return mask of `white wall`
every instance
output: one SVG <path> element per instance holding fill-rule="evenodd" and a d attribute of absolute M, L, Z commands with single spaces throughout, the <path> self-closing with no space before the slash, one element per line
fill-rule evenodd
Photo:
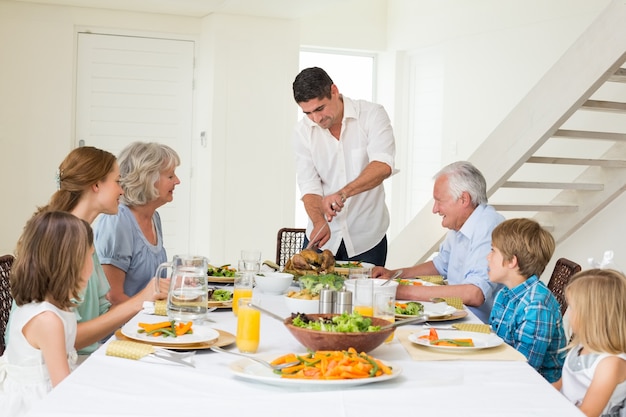
<path fill-rule="evenodd" d="M 192 161 L 181 161 L 192 165 L 192 231 L 190 251 L 206 255 L 216 264 L 236 262 L 242 248 L 262 249 L 264 259 L 274 259 L 276 234 L 279 228 L 293 226 L 295 199 L 295 171 L 290 139 L 297 111 L 291 95 L 291 84 L 298 71 L 298 60 L 301 31 L 314 41 L 320 29 L 317 22 L 323 22 L 323 15 L 314 16 L 308 25 L 295 20 L 219 15 L 197 18 L 32 4 L 0 0 L 0 149 L 3 161 L 0 172 L 5 184 L 0 212 L 0 253 L 12 253 L 23 225 L 37 207 L 46 203 L 54 190 L 54 174 L 59 163 L 75 145 L 73 124 L 75 49 L 75 33 L 81 30 L 190 39 L 195 41 L 197 59 Z M 341 47 L 357 47 L 373 50 L 384 44 L 384 15 L 379 12 L 384 0 L 367 0 L 366 19 L 353 19 L 348 31 L 338 39 Z M 207 132 L 207 147 L 200 146 L 200 132 Z M 328 41 L 337 36 L 325 31 Z M 343 17 L 334 15 L 338 25 Z"/>
<path fill-rule="evenodd" d="M 389 50 L 396 51 L 399 77 L 403 76 L 402 67 L 408 54 L 435 50 L 443 57 L 444 65 L 443 119 L 441 136 L 432 140 L 442 140 L 442 165 L 457 160 L 468 158 L 497 125 L 608 4 L 609 0 L 598 1 L 584 0 L 577 1 L 557 0 L 549 1 L 478 0 L 470 2 L 449 1 L 389 0 L 388 27 Z M 548 277 L 557 258 L 562 256 L 570 258 L 586 266 L 587 256 L 601 256 L 604 249 L 614 249 L 619 260 L 619 249 L 616 244 L 621 237 L 619 220 L 607 223 L 603 215 L 594 218 L 594 231 L 579 231 L 558 247 L 552 262 L 546 269 Z M 407 153 L 406 116 L 397 109 L 395 122 L 400 156 Z M 402 205 L 402 197 L 407 191 L 402 172 L 393 179 L 394 204 Z M 625 198 L 620 198 L 605 210 L 617 212 L 624 211 Z M 399 103 L 407 80 L 398 80 L 396 94 Z M 392 230 L 404 227 L 393 223 L 402 220 L 401 215 L 392 216 Z M 432 215 L 432 222 L 440 224 L 438 216 Z M 388 265 L 399 268 L 404 265 Z M 589 254 L 582 257 L 581 251 Z"/>
<path fill-rule="evenodd" d="M 122 32 L 148 33 L 193 39 L 197 42 L 197 56 L 193 158 L 195 201 L 192 211 L 195 228 L 190 250 L 207 255 L 215 263 L 235 261 L 243 247 L 259 247 L 267 260 L 274 258 L 275 232 L 292 221 L 294 200 L 294 170 L 289 139 L 297 111 L 289 90 L 297 69 L 298 45 L 357 49 L 381 52 L 378 100 L 387 107 L 394 120 L 400 154 L 407 140 L 403 133 L 400 95 L 404 86 L 402 60 L 405 54 L 425 48 L 440 48 L 445 57 L 445 114 L 443 134 L 445 161 L 466 158 L 601 10 L 609 0 L 474 0 L 470 3 L 456 0 L 356 0 L 342 3 L 337 9 L 298 21 L 216 15 L 201 19 L 0 1 L 0 151 L 2 158 L 0 173 L 4 183 L 0 213 L 0 253 L 12 252 L 22 227 L 37 206 L 45 203 L 54 190 L 54 172 L 60 161 L 74 145 L 73 116 L 75 34 L 78 27 L 90 27 Z M 613 248 L 619 255 L 620 213 L 624 211 L 625 198 L 619 199 L 581 230 L 558 247 L 556 256 L 579 257 L 600 256 L 604 249 Z M 209 143 L 205 149 L 199 145 L 199 133 L 206 130 Z M 243 198 L 242 189 L 252 183 L 251 198 Z M 396 197 L 392 204 L 403 204 Z"/>

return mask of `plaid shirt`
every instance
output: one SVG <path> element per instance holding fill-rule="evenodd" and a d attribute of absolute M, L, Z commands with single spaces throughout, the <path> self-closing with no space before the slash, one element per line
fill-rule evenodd
<path fill-rule="evenodd" d="M 563 349 L 566 344 L 559 304 L 546 285 L 534 275 L 522 283 L 511 289 L 505 287 L 497 294 L 489 321 L 494 332 L 507 343 L 526 356 L 528 363 L 550 382 L 554 382 L 560 378 L 566 353 Z"/>

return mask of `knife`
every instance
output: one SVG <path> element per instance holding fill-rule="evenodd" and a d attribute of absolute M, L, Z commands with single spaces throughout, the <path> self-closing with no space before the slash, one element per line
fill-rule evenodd
<path fill-rule="evenodd" d="M 310 241 L 306 248 L 306 249 L 310 249 L 315 246 L 317 246 L 317 244 L 316 240 L 324 229 L 324 227 L 322 227 Z M 329 227 L 328 223 L 326 222 L 325 226 L 328 227 Z"/>

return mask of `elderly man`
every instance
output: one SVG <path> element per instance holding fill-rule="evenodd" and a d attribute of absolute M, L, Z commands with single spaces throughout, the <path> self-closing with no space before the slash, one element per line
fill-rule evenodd
<path fill-rule="evenodd" d="M 487 205 L 486 182 L 481 172 L 466 160 L 449 164 L 436 174 L 433 195 L 434 201 L 433 212 L 442 216 L 442 226 L 450 230 L 441 246 L 438 254 L 430 261 L 410 267 L 402 268 L 403 272 L 401 277 L 410 278 L 422 275 L 443 275 L 449 285 L 443 286 L 398 286 L 397 299 L 426 301 L 434 297 L 461 297 L 464 303 L 484 322 L 488 322 L 495 295 L 500 286 L 489 281 L 488 266 L 486 258 L 491 249 L 491 234 L 493 229 L 505 219 L 491 206 Z M 378 266 L 373 269 L 373 276 L 388 278 L 395 272 Z"/>
<path fill-rule="evenodd" d="M 314 247 L 331 250 L 337 260 L 358 260 L 384 266 L 387 253 L 386 233 L 389 223 L 389 216 L 385 201 L 385 193 L 382 181 L 392 174 L 395 154 L 395 142 L 389 118 L 383 107 L 377 104 L 361 100 L 352 100 L 340 94 L 338 88 L 323 69 L 315 67 L 300 71 L 293 84 L 293 94 L 296 102 L 306 116 L 297 124 L 293 138 L 298 182 L 306 212 L 311 219 L 306 232 Z"/>

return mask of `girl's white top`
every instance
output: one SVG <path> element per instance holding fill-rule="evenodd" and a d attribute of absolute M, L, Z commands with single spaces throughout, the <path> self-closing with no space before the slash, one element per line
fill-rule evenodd
<path fill-rule="evenodd" d="M 593 378 L 597 366 L 603 358 L 613 356 L 617 356 L 626 361 L 626 353 L 616 355 L 607 353 L 592 353 L 584 355 L 579 355 L 583 346 L 579 345 L 570 350 L 565 361 L 562 374 L 562 385 L 561 392 L 572 402 L 578 406 L 581 404 Z M 614 391 L 600 417 L 626 417 L 626 381 L 617 385 Z"/>
<path fill-rule="evenodd" d="M 3 355 L 0 359 L 0 410 L 8 416 L 15 417 L 24 415 L 32 406 L 36 402 L 45 396 L 52 388 L 47 368 L 41 351 L 31 346 L 22 333 L 23 327 L 34 317 L 46 311 L 51 311 L 58 315 L 63 321 L 68 362 L 71 371 L 75 366 L 77 357 L 74 345 L 76 337 L 77 325 L 75 313 L 71 311 L 64 311 L 47 302 L 40 303 L 30 303 L 17 308 L 12 311 L 10 318 L 8 345 Z"/>

